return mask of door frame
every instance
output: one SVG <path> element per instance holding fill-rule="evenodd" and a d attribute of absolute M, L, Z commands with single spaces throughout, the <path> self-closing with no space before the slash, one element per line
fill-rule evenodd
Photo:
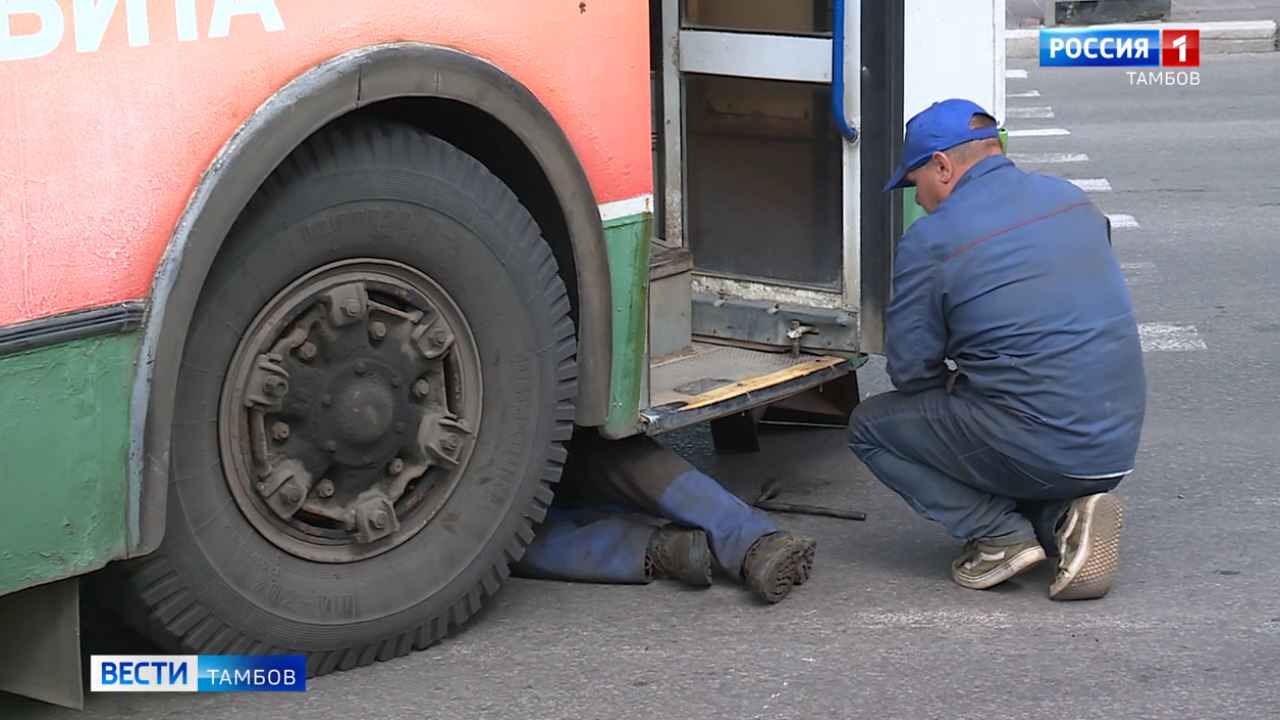
<path fill-rule="evenodd" d="M 663 192 L 664 244 L 685 247 L 685 205 L 684 200 L 685 146 L 683 73 L 832 84 L 832 38 L 736 31 L 682 29 L 681 0 L 662 0 L 661 46 L 662 52 Z M 740 279 L 694 272 L 694 291 L 749 300 L 858 312 L 861 302 L 861 142 L 845 140 L 842 144 L 842 267 L 840 287 L 833 292 L 762 279 Z M 846 0 L 844 51 L 844 113 L 851 125 L 860 127 L 862 72 L 861 0 Z"/>

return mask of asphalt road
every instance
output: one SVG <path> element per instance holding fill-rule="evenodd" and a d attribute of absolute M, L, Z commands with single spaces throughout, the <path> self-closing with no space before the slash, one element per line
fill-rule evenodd
<path fill-rule="evenodd" d="M 1108 598 L 1092 603 L 1062 604 L 1047 600 L 1048 567 L 986 594 L 952 584 L 947 568 L 959 545 L 876 483 L 844 447 L 842 431 L 771 431 L 761 455 L 714 456 L 704 429 L 671 439 L 693 459 L 745 495 L 772 477 L 788 478 L 791 499 L 867 510 L 868 523 L 782 516 L 781 524 L 815 535 L 820 543 L 816 576 L 779 607 L 762 607 L 728 582 L 706 591 L 688 591 L 662 582 L 641 588 L 512 581 L 468 629 L 435 648 L 387 663 L 313 680 L 306 695 L 94 695 L 82 715 L 0 696 L 0 718 L 422 718 L 922 718 L 935 717 L 1208 718 L 1280 716 L 1280 452 L 1276 382 L 1280 374 L 1280 242 L 1280 54 L 1205 58 L 1199 87 L 1131 87 L 1123 69 L 1043 69 L 1024 63 L 1028 78 L 1009 80 L 1009 93 L 1039 92 L 1039 96 L 1010 98 L 1009 107 L 1050 107 L 1054 117 L 1009 120 L 1012 129 L 1061 129 L 1071 134 L 1013 138 L 1016 152 L 1089 156 L 1036 168 L 1073 178 L 1106 179 L 1112 190 L 1093 195 L 1104 212 L 1133 217 L 1114 234 L 1148 341 L 1149 414 L 1137 473 L 1119 491 L 1130 511 L 1120 580 Z M 884 390 L 883 373 L 873 367 L 864 374 L 864 392 Z M 99 639 L 91 651 L 137 651 Z"/>

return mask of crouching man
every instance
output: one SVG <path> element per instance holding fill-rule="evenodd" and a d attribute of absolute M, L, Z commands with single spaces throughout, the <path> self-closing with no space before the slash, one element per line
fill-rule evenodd
<path fill-rule="evenodd" d="M 994 118 L 971 101 L 949 100 L 926 109 L 908 122 L 902 164 L 884 190 L 914 185 L 917 201 L 928 213 L 902 236 L 894 258 L 894 296 L 886 312 L 887 369 L 896 391 L 865 400 L 851 415 L 850 448 L 886 486 L 899 493 L 918 514 L 937 522 L 968 544 L 952 566 L 953 579 L 966 588 L 983 589 L 998 585 L 1054 555 L 1060 559 L 1049 597 L 1061 600 L 1096 598 L 1107 594 L 1116 574 L 1124 510 L 1110 491 L 1133 469 L 1145 410 L 1145 379 L 1138 331 L 1126 284 L 1109 242 L 1106 220 L 1078 188 L 1064 180 L 1019 170 L 1003 153 Z"/>

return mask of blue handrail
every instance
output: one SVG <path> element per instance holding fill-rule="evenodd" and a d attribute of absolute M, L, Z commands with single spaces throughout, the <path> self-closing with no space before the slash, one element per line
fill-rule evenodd
<path fill-rule="evenodd" d="M 845 0 L 834 0 L 833 19 L 831 108 L 838 128 L 843 137 L 852 142 L 858 139 L 858 131 L 848 122 L 844 107 L 845 83 Z"/>

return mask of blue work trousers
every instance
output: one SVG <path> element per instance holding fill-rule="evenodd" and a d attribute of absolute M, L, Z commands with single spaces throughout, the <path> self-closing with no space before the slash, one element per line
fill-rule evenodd
<path fill-rule="evenodd" d="M 520 576 L 587 582 L 647 583 L 645 556 L 653 530 L 669 522 L 706 531 L 714 558 L 725 571 L 738 578 L 748 550 L 760 537 L 778 531 L 767 514 L 748 505 L 672 451 L 645 436 L 612 442 L 584 433 L 575 438 L 555 502 L 520 563 L 512 569 Z"/>
<path fill-rule="evenodd" d="M 912 394 L 891 392 L 866 399 L 851 414 L 848 445 L 880 481 L 900 495 L 919 515 L 942 524 L 956 538 L 996 545 L 1012 545 L 1037 537 L 1049 556 L 1058 555 L 1053 532 L 1070 504 L 1076 498 L 1113 489 L 1124 476 L 1092 480 L 1079 479 L 1014 460 L 991 447 L 974 429 L 957 403 L 966 402 L 940 388 Z"/>

